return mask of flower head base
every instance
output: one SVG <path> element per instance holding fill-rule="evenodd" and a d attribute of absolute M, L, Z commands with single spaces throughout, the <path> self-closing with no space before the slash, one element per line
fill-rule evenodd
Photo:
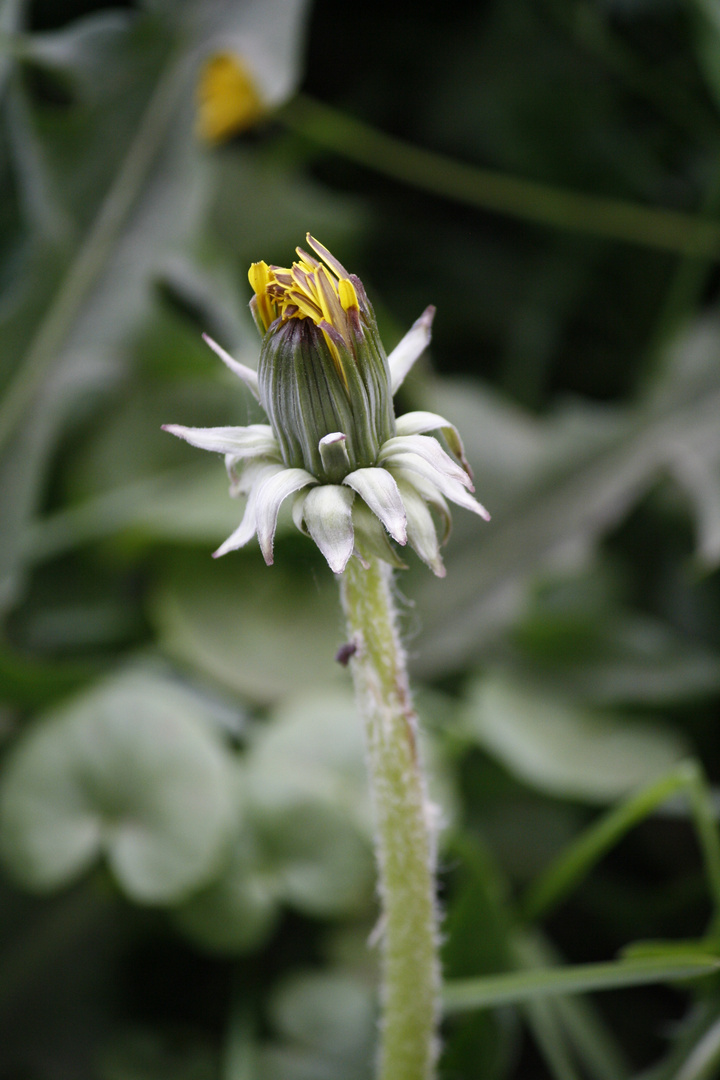
<path fill-rule="evenodd" d="M 306 240 L 318 259 L 297 248 L 299 260 L 288 269 L 257 262 L 248 274 L 255 293 L 250 306 L 263 340 L 257 373 L 234 360 L 210 339 L 205 339 L 231 369 L 242 378 L 265 409 L 271 424 L 236 428 L 193 429 L 168 424 L 165 429 L 196 446 L 224 454 L 233 495 L 248 495 L 241 526 L 218 548 L 217 556 L 244 546 L 256 533 L 267 564 L 273 562 L 273 544 L 280 505 L 292 494 L 295 525 L 315 541 L 334 572 L 341 573 L 353 554 L 364 564 L 372 556 L 403 567 L 390 538 L 402 546 L 408 543 L 439 577 L 445 575 L 439 549 L 451 530 L 447 499 L 489 520 L 488 513 L 470 494 L 474 489 L 460 437 L 453 425 L 437 414 L 416 411 L 395 419 L 391 398 L 429 341 L 434 308 L 428 308 L 388 358 L 384 352 L 364 286 L 309 234 Z M 439 542 L 432 511 L 443 522 L 443 537 Z M 449 451 L 435 438 L 424 433 L 439 432 Z"/>

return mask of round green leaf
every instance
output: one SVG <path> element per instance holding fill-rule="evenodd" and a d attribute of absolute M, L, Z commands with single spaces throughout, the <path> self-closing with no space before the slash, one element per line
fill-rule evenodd
<path fill-rule="evenodd" d="M 323 916 L 344 914 L 364 910 L 372 896 L 375 875 L 371 841 L 371 815 L 365 764 L 362 726 L 350 692 L 333 691 L 293 699 L 280 708 L 258 734 L 247 761 L 248 797 L 269 864 L 277 878 L 278 896 L 308 914 Z"/>
<path fill-rule="evenodd" d="M 11 874 L 30 889 L 49 890 L 67 884 L 104 853 L 122 888 L 134 900 L 149 903 L 171 903 L 205 882 L 216 866 L 232 820 L 233 806 L 229 761 L 212 729 L 210 711 L 199 698 L 156 674 L 135 672 L 105 684 L 36 724 L 20 741 L 7 764 L 0 786 L 0 855 Z"/>
<path fill-rule="evenodd" d="M 313 1050 L 345 1060 L 350 1067 L 371 1058 L 376 1026 L 376 1001 L 372 986 L 349 974 L 335 971 L 324 973 L 313 971 L 305 971 L 292 974 L 284 980 L 275 992 L 271 1001 L 271 1016 L 277 1031 L 286 1038 Z"/>
<path fill-rule="evenodd" d="M 237 798 L 234 819 L 234 836 L 228 847 L 225 861 L 220 871 L 209 884 L 190 897 L 175 909 L 175 920 L 180 929 L 202 947 L 214 953 L 236 955 L 245 953 L 261 945 L 273 928 L 280 909 L 276 875 L 268 870 L 253 825 L 249 819 L 242 789 L 245 785 L 245 770 L 238 770 Z"/>
<path fill-rule="evenodd" d="M 277 879 L 278 895 L 291 906 L 308 915 L 323 918 L 357 914 L 366 911 L 374 895 L 375 870 L 371 845 L 348 818 L 328 805 L 306 801 L 275 815 L 265 814 L 261 834 L 267 850 L 267 856 Z"/>
<path fill-rule="evenodd" d="M 275 710 L 265 726 L 259 729 L 248 758 L 247 779 L 255 807 L 281 810 L 304 801 L 323 802 L 352 817 L 370 834 L 372 827 L 362 721 L 357 712 L 347 674 L 348 686 L 346 690 L 329 690 L 324 693 L 297 694 Z"/>

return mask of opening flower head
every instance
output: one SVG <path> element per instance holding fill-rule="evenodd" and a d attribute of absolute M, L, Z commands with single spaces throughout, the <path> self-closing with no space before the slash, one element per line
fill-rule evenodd
<path fill-rule="evenodd" d="M 288 269 L 257 262 L 250 267 L 249 278 L 255 293 L 250 305 L 263 340 L 258 369 L 260 399 L 279 441 L 284 463 L 305 468 L 322 482 L 341 482 L 345 473 L 359 467 L 373 467 L 384 442 L 395 434 L 389 367 L 372 310 L 359 278 L 349 274 L 328 250 L 308 235 L 307 241 L 317 258 L 298 248 L 299 260 Z M 322 444 L 323 437 L 341 431 L 345 437 L 342 443 Z"/>
<path fill-rule="evenodd" d="M 392 397 L 429 341 L 434 308 L 428 308 L 387 358 L 380 339 L 374 314 L 359 278 L 347 272 L 334 256 L 308 234 L 307 243 L 314 255 L 297 248 L 298 260 L 289 269 L 255 262 L 248 273 L 254 292 L 250 305 L 262 342 L 257 373 L 236 361 L 206 336 L 208 343 L 260 400 L 270 424 L 201 429 L 167 425 L 165 429 L 198 447 L 223 453 L 231 482 L 231 494 L 248 496 L 240 527 L 218 548 L 217 556 L 242 547 L 256 534 L 266 562 L 273 563 L 273 544 L 279 510 L 286 498 L 293 496 L 293 520 L 319 547 L 334 572 L 341 573 L 352 555 L 365 562 L 375 556 L 395 566 L 404 566 L 391 542 L 410 545 L 438 576 L 445 576 L 439 548 L 450 532 L 449 500 L 489 520 L 488 512 L 474 499 L 471 473 L 457 429 L 440 415 L 415 411 L 395 419 Z M 443 527 L 439 540 L 433 512 Z"/>
<path fill-rule="evenodd" d="M 262 336 L 278 318 L 282 321 L 308 318 L 322 330 L 338 369 L 342 372 L 342 361 L 338 345 L 352 348 L 353 336 L 350 331 L 350 324 L 359 331 L 359 301 L 355 285 L 360 284 L 358 279 L 351 276 L 331 253 L 308 234 L 307 241 L 321 261 L 298 248 L 299 262 L 295 262 L 291 268 L 270 267 L 263 261 L 251 265 L 248 276 L 255 294 L 249 305 Z"/>

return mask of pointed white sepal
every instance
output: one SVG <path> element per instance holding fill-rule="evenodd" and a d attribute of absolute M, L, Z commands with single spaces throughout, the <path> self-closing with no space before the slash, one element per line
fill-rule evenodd
<path fill-rule="evenodd" d="M 407 487 L 409 487 L 441 517 L 443 524 L 443 534 L 439 541 L 442 547 L 449 538 L 452 528 L 452 518 L 448 504 L 435 483 L 416 472 L 393 466 L 393 473 L 404 501 Z"/>
<path fill-rule="evenodd" d="M 489 521 L 490 516 L 487 510 L 469 494 L 464 485 L 442 468 L 438 468 L 425 458 L 415 452 L 393 454 L 392 459 L 387 461 L 387 466 L 391 471 L 395 468 L 408 470 L 419 475 L 431 483 L 446 497 L 458 505 L 475 513 Z"/>
<path fill-rule="evenodd" d="M 343 479 L 343 484 L 348 485 L 358 494 L 383 524 L 389 534 L 399 543 L 404 545 L 407 540 L 406 517 L 402 499 L 395 480 L 385 468 L 361 468 L 350 473 Z"/>
<path fill-rule="evenodd" d="M 421 435 L 412 435 L 408 436 L 396 436 L 386 441 L 381 448 L 378 457 L 378 461 L 390 467 L 398 457 L 410 454 L 418 456 L 424 460 L 434 469 L 446 476 L 455 480 L 471 491 L 474 490 L 471 480 L 463 468 L 444 451 L 437 440 L 429 436 Z"/>
<path fill-rule="evenodd" d="M 405 414 L 396 419 L 396 432 L 398 436 L 409 436 L 437 430 L 442 432 L 452 452 L 460 461 L 464 469 L 472 479 L 472 471 L 465 455 L 462 440 L 456 427 L 440 415 L 424 411 L 416 411 Z"/>
<path fill-rule="evenodd" d="M 258 485 L 256 511 L 258 539 L 266 564 L 270 566 L 273 562 L 273 547 L 278 515 L 281 504 L 291 494 L 311 484 L 317 484 L 317 480 L 306 470 L 299 468 L 284 469 L 264 479 Z"/>
<path fill-rule="evenodd" d="M 352 511 L 354 492 L 348 488 L 338 485 L 320 485 L 308 492 L 303 505 L 303 518 L 308 531 L 324 556 L 333 572 L 339 574 L 343 572 L 352 553 L 354 545 L 354 531 L 352 521 Z"/>
<path fill-rule="evenodd" d="M 388 357 L 388 362 L 391 380 L 391 389 L 393 396 L 418 358 L 429 344 L 431 337 L 431 328 L 436 309 L 431 304 L 415 322 Z"/>
<path fill-rule="evenodd" d="M 293 500 L 292 511 L 292 516 L 293 522 L 298 530 L 305 536 L 309 536 L 304 520 L 304 506 L 305 500 L 309 492 L 305 489 L 298 492 Z"/>
<path fill-rule="evenodd" d="M 399 569 L 407 569 L 407 565 L 401 560 L 390 542 L 388 534 L 378 518 L 371 510 L 362 498 L 358 498 L 353 502 L 352 513 L 355 544 L 353 554 L 358 557 L 362 565 L 367 569 L 368 565 L 367 559 L 374 557 L 382 560 Z"/>
<path fill-rule="evenodd" d="M 259 401 L 259 389 L 257 372 L 236 360 L 211 338 L 207 334 L 203 333 L 202 337 L 206 343 L 227 366 L 228 368 L 241 378 L 255 398 Z"/>
<path fill-rule="evenodd" d="M 214 559 L 220 557 L 231 551 L 236 550 L 246 545 L 255 534 L 257 529 L 257 506 L 258 494 L 265 480 L 283 471 L 283 466 L 270 464 L 264 466 L 257 470 L 253 485 L 250 490 L 243 518 L 239 526 L 223 543 L 213 554 Z"/>
<path fill-rule="evenodd" d="M 225 458 L 226 469 L 230 483 L 229 493 L 232 498 L 248 494 L 260 476 L 269 465 L 273 465 L 276 469 L 282 467 L 279 458 L 279 454 L 269 458 L 264 456 L 259 458 L 239 458 L 235 455 L 227 454 Z"/>
<path fill-rule="evenodd" d="M 438 540 L 434 522 L 425 501 L 415 488 L 412 483 L 400 481 L 399 486 L 405 507 L 407 518 L 408 541 L 418 555 L 430 568 L 436 576 L 442 578 L 446 573 L 440 554 Z"/>
<path fill-rule="evenodd" d="M 193 428 L 171 424 L 161 426 L 163 430 L 185 440 L 195 447 L 240 458 L 273 454 L 279 456 L 279 448 L 270 425 L 258 424 L 242 427 Z"/>

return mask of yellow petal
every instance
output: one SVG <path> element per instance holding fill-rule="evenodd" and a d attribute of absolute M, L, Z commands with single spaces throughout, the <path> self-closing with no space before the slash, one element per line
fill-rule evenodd
<path fill-rule="evenodd" d="M 266 330 L 276 317 L 272 303 L 267 291 L 267 287 L 271 280 L 269 267 L 263 260 L 252 264 L 248 272 L 249 281 L 257 297 L 258 310 Z"/>
<path fill-rule="evenodd" d="M 345 311 L 352 309 L 359 309 L 358 298 L 353 284 L 348 278 L 344 278 L 339 281 L 338 286 L 339 298 L 342 306 Z"/>

